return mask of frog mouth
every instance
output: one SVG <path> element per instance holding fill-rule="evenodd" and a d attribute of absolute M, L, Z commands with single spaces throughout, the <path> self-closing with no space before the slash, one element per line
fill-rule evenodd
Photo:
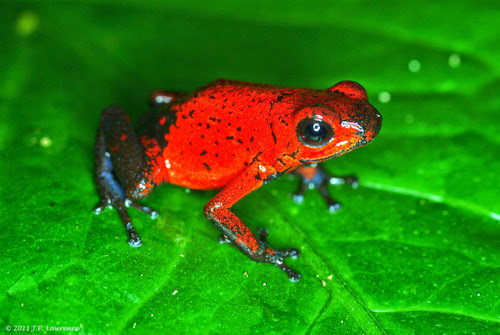
<path fill-rule="evenodd" d="M 309 164 L 322 162 L 342 155 L 354 150 L 371 142 L 371 140 L 366 140 L 368 139 L 364 138 L 362 140 L 357 143 L 353 146 L 349 148 L 344 149 L 332 155 L 326 157 L 315 159 L 304 159 L 298 160 L 302 163 L 305 164 Z"/>
<path fill-rule="evenodd" d="M 306 164 L 317 163 L 329 160 L 330 159 L 340 156 L 353 150 L 361 146 L 363 144 L 359 144 L 357 145 L 347 149 L 342 150 L 330 156 L 325 157 L 316 159 L 305 160 L 305 159 L 300 160 L 301 163 Z"/>

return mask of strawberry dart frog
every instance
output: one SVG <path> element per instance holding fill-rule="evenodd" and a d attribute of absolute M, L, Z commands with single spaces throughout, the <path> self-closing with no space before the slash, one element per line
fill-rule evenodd
<path fill-rule="evenodd" d="M 372 141 L 380 130 L 382 117 L 368 101 L 366 91 L 359 83 L 344 80 L 325 90 L 287 88 L 229 80 L 217 80 L 189 94 L 155 91 L 150 98 L 154 112 L 144 123 L 144 133 L 139 136 L 135 131 L 128 116 L 117 106 L 108 107 L 102 113 L 96 143 L 96 166 L 95 173 L 101 200 L 95 208 L 97 215 L 107 207 L 115 207 L 128 233 L 130 246 L 140 247 L 142 243 L 132 224 L 126 208 L 132 207 L 144 212 L 152 218 L 159 216 L 157 212 L 136 202 L 149 194 L 155 186 L 166 182 L 193 189 L 222 189 L 219 193 L 205 205 L 204 214 L 222 233 L 221 242 L 231 243 L 255 261 L 274 264 L 287 273 L 291 281 L 299 281 L 300 275 L 285 264 L 284 257 L 299 257 L 298 249 L 275 250 L 266 241 L 267 230 L 259 230 L 259 238 L 231 211 L 231 207 L 246 195 L 285 173 L 293 171 L 303 181 L 294 199 L 301 202 L 305 189 L 316 187 L 326 201 L 330 210 L 335 211 L 340 207 L 328 194 L 326 185 L 347 183 L 354 185 L 358 182 L 355 177 L 331 178 L 317 163 L 342 155 Z"/>

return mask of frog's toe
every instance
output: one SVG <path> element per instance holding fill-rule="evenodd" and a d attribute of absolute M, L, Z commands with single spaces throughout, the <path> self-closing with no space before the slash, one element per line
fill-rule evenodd
<path fill-rule="evenodd" d="M 270 254 L 276 254 L 278 257 L 285 258 L 287 257 L 296 258 L 300 257 L 300 252 L 296 249 L 293 248 L 289 249 L 281 249 L 279 250 L 268 247 L 267 250 Z M 268 245 L 267 237 L 269 233 L 268 229 L 263 228 L 259 228 L 258 233 L 260 239 L 263 244 Z"/>
<path fill-rule="evenodd" d="M 114 208 L 116 209 L 125 228 L 129 236 L 129 245 L 133 247 L 138 247 L 142 246 L 142 242 L 138 235 L 133 226 L 130 218 L 127 212 L 127 207 L 131 207 L 136 208 L 146 213 L 152 218 L 156 217 L 158 214 L 157 212 L 149 208 L 136 203 L 127 199 L 123 200 L 119 198 L 110 196 L 104 196 L 100 201 L 94 208 L 94 213 L 99 214 L 107 208 Z"/>
<path fill-rule="evenodd" d="M 156 219 L 159 215 L 158 211 L 146 206 L 144 206 L 131 200 L 127 199 L 124 201 L 126 207 L 131 207 L 136 209 L 145 213 L 152 219 Z"/>
<path fill-rule="evenodd" d="M 289 277 L 290 281 L 295 282 L 299 281 L 301 277 L 299 273 L 287 266 L 283 258 L 288 257 L 297 258 L 300 254 L 297 249 L 290 249 L 278 250 L 267 248 L 266 251 L 266 262 L 270 263 L 275 265 L 286 273 Z"/>
<path fill-rule="evenodd" d="M 269 233 L 269 231 L 267 229 L 263 228 L 259 228 L 257 233 L 258 233 L 260 239 L 262 243 L 267 243 L 267 237 Z"/>
<path fill-rule="evenodd" d="M 299 258 L 300 254 L 299 250 L 293 248 L 289 249 L 275 249 L 270 247 L 267 241 L 267 237 L 269 233 L 267 229 L 261 228 L 258 231 L 258 232 L 262 245 L 265 249 L 264 253 L 264 260 L 257 260 L 273 264 L 275 265 L 285 272 L 286 272 L 289 277 L 290 281 L 295 282 L 300 280 L 300 274 L 289 267 L 288 267 L 284 261 L 284 258 L 290 257 L 291 258 Z"/>
<path fill-rule="evenodd" d="M 130 236 L 130 240 L 129 238 L 128 244 L 133 247 L 140 247 L 142 246 L 142 242 L 136 232 L 134 236 Z"/>
<path fill-rule="evenodd" d="M 332 185 L 341 185 L 346 184 L 350 185 L 354 188 L 357 188 L 359 185 L 359 179 L 355 176 L 346 176 L 344 177 L 330 177 L 329 180 L 329 184 Z"/>
<path fill-rule="evenodd" d="M 283 262 L 283 266 L 279 266 L 288 276 L 290 281 L 293 282 L 297 282 L 300 280 L 301 276 L 300 274 L 287 266 Z"/>
<path fill-rule="evenodd" d="M 332 213 L 336 212 L 342 208 L 340 207 L 342 207 L 340 203 L 332 201 L 327 201 L 328 209 L 330 213 Z"/>
<path fill-rule="evenodd" d="M 300 204 L 302 204 L 304 201 L 304 195 L 300 193 L 297 192 L 297 193 L 292 194 L 292 199 L 295 203 Z"/>
<path fill-rule="evenodd" d="M 359 185 L 359 180 L 358 178 L 354 176 L 349 176 L 351 177 L 346 177 L 346 183 L 351 185 L 353 188 L 357 188 Z"/>
<path fill-rule="evenodd" d="M 219 238 L 219 243 L 222 244 L 226 244 L 231 243 L 231 241 L 226 235 L 222 234 L 221 235 Z"/>
<path fill-rule="evenodd" d="M 103 211 L 109 206 L 110 206 L 109 201 L 105 200 L 101 200 L 93 209 L 94 213 L 97 215 L 98 215 Z"/>
<path fill-rule="evenodd" d="M 134 227 L 128 214 L 124 203 L 123 205 L 117 206 L 116 209 L 117 210 L 123 224 L 129 236 L 129 245 L 134 247 L 138 247 L 142 246 L 142 242 Z"/>
<path fill-rule="evenodd" d="M 276 254 L 283 258 L 289 257 L 295 259 L 299 257 L 300 257 L 300 251 L 296 249 L 292 248 L 293 249 L 289 249 L 275 250 Z"/>

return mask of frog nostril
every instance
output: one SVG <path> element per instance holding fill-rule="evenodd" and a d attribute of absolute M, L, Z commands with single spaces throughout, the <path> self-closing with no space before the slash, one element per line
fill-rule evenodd
<path fill-rule="evenodd" d="M 382 120 L 382 116 L 380 113 L 376 112 L 375 115 L 376 117 L 372 119 L 370 127 L 373 133 L 374 133 L 373 137 L 375 137 L 379 132 L 381 128 Z"/>

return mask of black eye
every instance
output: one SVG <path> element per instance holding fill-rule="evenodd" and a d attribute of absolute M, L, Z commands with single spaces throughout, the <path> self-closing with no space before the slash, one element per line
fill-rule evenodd
<path fill-rule="evenodd" d="M 324 145 L 328 143 L 333 139 L 334 135 L 333 129 L 330 124 L 324 121 L 311 118 L 305 118 L 299 122 L 296 129 L 299 140 L 306 145 L 314 147 L 318 147 Z"/>

